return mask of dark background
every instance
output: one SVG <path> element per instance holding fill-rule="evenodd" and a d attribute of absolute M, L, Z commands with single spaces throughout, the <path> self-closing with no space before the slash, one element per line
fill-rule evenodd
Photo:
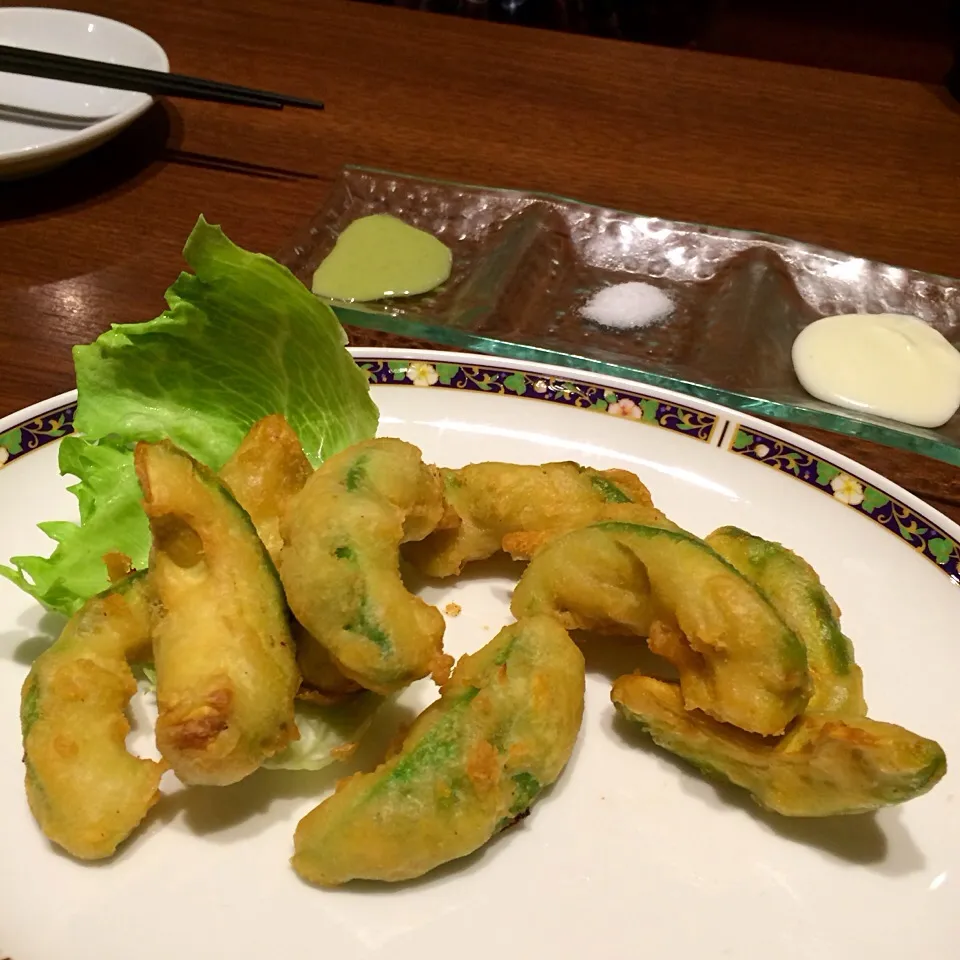
<path fill-rule="evenodd" d="M 955 0 L 766 0 L 528 0 L 362 0 L 440 13 L 515 23 L 665 45 L 689 47 L 715 52 L 941 84 L 953 64 L 960 36 L 960 3 Z"/>

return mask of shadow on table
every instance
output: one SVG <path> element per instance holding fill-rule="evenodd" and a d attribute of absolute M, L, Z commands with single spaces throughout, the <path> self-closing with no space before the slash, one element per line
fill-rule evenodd
<path fill-rule="evenodd" d="M 321 180 L 320 175 L 286 168 L 252 163 L 231 158 L 174 149 L 169 149 L 163 157 L 171 163 L 220 172 L 231 173 L 273 180 Z"/>
<path fill-rule="evenodd" d="M 158 173 L 167 148 L 180 144 L 182 137 L 182 122 L 175 108 L 168 103 L 156 103 L 144 114 L 114 138 L 96 149 L 59 167 L 36 176 L 0 183 L 0 222 L 17 220 L 61 212 L 66 209 L 86 206 L 100 199 L 130 190 Z"/>
<path fill-rule="evenodd" d="M 237 159 L 181 150 L 183 135 L 183 121 L 175 106 L 167 102 L 159 102 L 113 139 L 93 151 L 48 172 L 32 177 L 0 183 L 0 222 L 24 219 L 58 213 L 70 208 L 82 207 L 135 188 L 157 174 L 166 163 L 274 180 L 321 179 L 314 173 L 252 163 Z"/>

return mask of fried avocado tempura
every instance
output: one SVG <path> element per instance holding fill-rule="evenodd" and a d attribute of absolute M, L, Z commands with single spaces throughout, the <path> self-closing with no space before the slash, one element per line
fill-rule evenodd
<path fill-rule="evenodd" d="M 638 674 L 617 679 L 612 690 L 612 699 L 622 716 L 641 725 L 658 745 L 692 763 L 709 777 L 724 779 L 748 790 L 760 805 L 782 815 L 794 817 L 817 817 L 868 812 L 886 805 L 904 802 L 929 791 L 946 773 L 946 758 L 940 745 L 893 724 L 879 722 L 862 717 L 812 714 L 801 717 L 784 737 L 774 740 L 754 736 L 685 708 L 679 686 Z"/>
<path fill-rule="evenodd" d="M 316 640 L 295 618 L 291 625 L 291 633 L 297 653 L 297 664 L 303 678 L 296 698 L 322 705 L 329 706 L 341 703 L 364 692 L 364 688 L 355 681 L 347 677 L 338 667 L 329 651 Z"/>
<path fill-rule="evenodd" d="M 472 464 L 456 470 L 441 469 L 451 521 L 419 543 L 406 547 L 405 554 L 417 568 L 431 577 L 457 576 L 468 562 L 484 559 L 504 550 L 516 559 L 528 559 L 553 536 L 602 520 L 630 520 L 644 524 L 672 526 L 652 504 L 649 492 L 634 474 L 621 470 L 598 471 L 568 461 L 531 466 L 492 462 Z"/>
<path fill-rule="evenodd" d="M 863 694 L 862 672 L 855 661 L 852 642 L 842 633 L 839 620 L 840 611 L 832 597 L 827 593 L 814 569 L 803 559 L 780 544 L 761 539 L 735 527 L 722 527 L 708 536 L 705 541 L 762 591 L 786 623 L 792 628 L 805 644 L 813 691 L 806 708 L 807 713 L 835 713 L 847 716 L 866 716 L 867 709 Z"/>
<path fill-rule="evenodd" d="M 276 414 L 262 418 L 254 424 L 234 453 L 220 471 L 220 479 L 250 517 L 264 546 L 274 563 L 278 565 L 282 539 L 280 533 L 280 517 L 290 500 L 301 490 L 312 473 L 312 469 L 296 434 L 282 415 Z"/>
<path fill-rule="evenodd" d="M 213 474 L 168 442 L 136 445 L 135 463 L 153 536 L 149 580 L 160 604 L 153 635 L 157 685 L 158 717 L 155 736 L 161 753 L 184 783 L 225 785 L 242 779 L 297 737 L 292 704 L 300 682 L 282 589 L 274 567 L 246 513 Z"/>
<path fill-rule="evenodd" d="M 158 784 L 166 765 L 132 756 L 124 746 L 130 727 L 124 712 L 137 687 L 127 661 L 149 657 L 151 604 L 144 575 L 136 574 L 88 601 L 69 621 L 58 640 L 35 660 L 22 689 L 20 710 L 26 771 L 25 786 L 30 809 L 47 838 L 74 856 L 87 861 L 109 857 L 134 830 L 159 797 Z"/>
<path fill-rule="evenodd" d="M 710 535 L 706 540 L 760 588 L 775 609 L 805 643 L 813 690 L 804 714 L 778 739 L 763 739 L 685 708 L 681 689 L 673 684 L 638 675 L 623 677 L 615 682 L 611 698 L 623 716 L 642 725 L 657 744 L 694 764 L 706 774 L 746 788 L 761 806 L 786 816 L 809 817 L 861 813 L 914 798 L 930 790 L 946 772 L 946 758 L 940 745 L 895 725 L 865 718 L 861 671 L 854 661 L 852 644 L 840 629 L 838 609 L 807 562 L 782 546 L 728 526 Z"/>
<path fill-rule="evenodd" d="M 306 880 L 331 887 L 355 879 L 398 881 L 417 877 L 445 862 L 468 855 L 528 810 L 539 793 L 558 778 L 571 754 L 582 718 L 584 691 L 584 660 L 564 629 L 550 617 L 535 617 L 510 625 L 478 652 L 460 659 L 440 698 L 417 719 L 398 753 L 371 773 L 352 776 L 299 823 L 295 837 L 294 869 Z"/>
<path fill-rule="evenodd" d="M 313 471 L 296 434 L 282 415 L 274 414 L 257 421 L 220 472 L 220 478 L 253 521 L 259 536 L 274 563 L 278 566 L 282 540 L 280 533 L 280 519 L 290 501 L 303 487 Z M 298 697 L 327 705 L 339 702 L 363 689 L 338 670 L 329 653 L 295 620 L 291 629 L 297 652 L 297 662 L 303 679 Z"/>
<path fill-rule="evenodd" d="M 635 553 L 600 526 L 590 526 L 556 539 L 537 554 L 517 583 L 511 602 L 511 610 L 516 617 L 544 614 L 554 616 L 569 630 L 587 630 L 606 635 L 631 635 L 646 638 L 657 618 L 670 617 L 669 612 L 658 607 L 644 563 Z"/>
<path fill-rule="evenodd" d="M 431 673 L 442 679 L 452 662 L 441 653 L 445 621 L 439 611 L 406 590 L 399 571 L 400 543 L 422 539 L 437 527 L 445 510 L 438 470 L 423 463 L 418 448 L 397 439 L 384 438 L 361 442 L 325 461 L 291 502 L 280 527 L 285 544 L 281 552 L 280 570 L 290 607 L 302 625 L 328 651 L 339 670 L 367 689 L 386 694 Z"/>
<path fill-rule="evenodd" d="M 549 613 L 568 625 L 648 636 L 649 649 L 669 660 L 678 671 L 684 703 L 688 709 L 699 709 L 716 719 L 762 735 L 780 735 L 805 706 L 810 688 L 803 644 L 754 585 L 702 541 L 683 531 L 623 522 L 605 522 L 559 537 L 534 557 L 518 584 L 511 607 L 515 616 Z"/>

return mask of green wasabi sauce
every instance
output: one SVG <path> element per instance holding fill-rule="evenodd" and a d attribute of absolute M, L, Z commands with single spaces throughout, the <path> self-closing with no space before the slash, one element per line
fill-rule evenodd
<path fill-rule="evenodd" d="M 321 263 L 314 274 L 312 288 L 315 294 L 328 299 L 356 302 L 371 301 L 389 297 L 410 296 L 427 292 L 442 284 L 450 276 L 452 261 L 451 250 L 435 237 L 388 215 L 370 215 L 354 221 L 340 235 L 332 251 Z"/>

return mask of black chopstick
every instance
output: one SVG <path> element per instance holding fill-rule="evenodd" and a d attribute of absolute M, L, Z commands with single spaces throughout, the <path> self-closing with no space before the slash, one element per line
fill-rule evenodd
<path fill-rule="evenodd" d="M 109 63 L 13 47 L 0 46 L 0 69 L 51 79 L 88 83 L 163 95 L 188 86 L 198 91 L 210 91 L 220 97 L 219 102 L 238 102 L 245 103 L 249 100 L 263 101 L 264 106 L 280 108 L 278 95 L 195 78 Z"/>
<path fill-rule="evenodd" d="M 0 71 L 112 88 L 136 91 L 158 96 L 163 95 L 275 109 L 281 109 L 285 106 L 296 106 L 323 110 L 323 102 L 192 77 L 4 45 L 0 45 Z"/>

